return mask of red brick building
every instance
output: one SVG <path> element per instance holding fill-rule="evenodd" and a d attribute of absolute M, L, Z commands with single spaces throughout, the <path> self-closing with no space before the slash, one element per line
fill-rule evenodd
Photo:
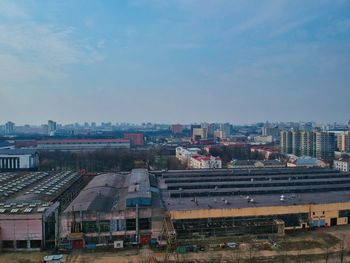
<path fill-rule="evenodd" d="M 144 134 L 142 133 L 125 133 L 124 135 L 124 139 L 126 139 L 130 140 L 131 145 L 136 146 L 143 146 L 144 144 Z"/>
<path fill-rule="evenodd" d="M 183 132 L 183 128 L 181 124 L 173 124 L 172 127 L 172 133 L 173 135 L 180 134 Z"/>

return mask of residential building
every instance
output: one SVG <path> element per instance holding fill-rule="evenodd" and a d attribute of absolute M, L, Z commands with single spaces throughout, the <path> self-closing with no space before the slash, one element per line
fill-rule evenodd
<path fill-rule="evenodd" d="M 278 136 L 279 138 L 279 131 L 278 127 L 262 127 L 261 130 L 262 132 L 262 136 L 272 136 L 275 140 Z"/>
<path fill-rule="evenodd" d="M 345 172 L 350 172 L 350 159 L 340 159 L 338 160 L 334 160 L 333 165 L 334 169 Z"/>
<path fill-rule="evenodd" d="M 301 148 L 300 155 L 309 156 L 314 156 L 314 143 L 315 145 L 314 138 L 314 133 L 312 132 L 302 131 L 300 135 L 300 144 Z"/>
<path fill-rule="evenodd" d="M 334 159 L 335 144 L 335 134 L 331 132 L 314 132 L 296 131 L 282 131 L 281 134 L 280 148 L 282 153 L 288 154 L 292 154 L 297 156 L 301 156 L 305 155 L 325 160 L 330 161 Z"/>
<path fill-rule="evenodd" d="M 292 154 L 299 156 L 300 156 L 301 152 L 301 135 L 299 131 L 292 131 Z"/>
<path fill-rule="evenodd" d="M 14 123 L 10 121 L 6 123 L 5 126 L 5 135 L 13 135 L 14 133 L 14 131 L 15 123 Z"/>
<path fill-rule="evenodd" d="M 221 140 L 226 138 L 224 132 L 220 130 L 215 130 L 214 133 L 214 138 L 216 138 L 221 139 Z"/>
<path fill-rule="evenodd" d="M 337 147 L 339 151 L 344 152 L 350 152 L 350 131 L 346 131 L 346 132 L 341 133 L 337 135 Z"/>
<path fill-rule="evenodd" d="M 195 142 L 200 140 L 201 139 L 205 139 L 209 138 L 207 136 L 207 129 L 205 128 L 193 128 L 192 135 L 192 141 L 196 141 Z"/>
<path fill-rule="evenodd" d="M 273 141 L 273 136 L 271 135 L 267 136 L 255 136 L 254 138 L 254 142 L 259 143 L 272 143 Z"/>
<path fill-rule="evenodd" d="M 280 145 L 281 151 L 282 153 L 291 154 L 292 152 L 292 132 L 290 131 L 281 131 L 280 140 Z"/>
<path fill-rule="evenodd" d="M 231 124 L 229 123 L 222 123 L 224 124 L 220 124 L 220 131 L 222 131 L 224 136 L 224 138 L 226 138 L 230 136 L 231 134 Z"/>
<path fill-rule="evenodd" d="M 328 160 L 330 161 L 334 159 L 335 145 L 335 134 L 330 132 L 317 132 L 315 133 L 316 139 L 316 153 L 315 157 L 318 159 Z"/>
<path fill-rule="evenodd" d="M 199 154 L 201 150 L 202 149 L 196 148 L 191 148 L 177 147 L 176 150 L 176 157 L 180 162 L 184 164 L 188 164 L 190 160 L 191 157 L 194 156 L 201 155 Z"/>
<path fill-rule="evenodd" d="M 190 159 L 189 167 L 195 169 L 217 169 L 222 168 L 222 161 L 220 157 L 208 156 L 196 155 L 198 156 L 192 156 Z"/>
<path fill-rule="evenodd" d="M 57 129 L 57 123 L 51 120 L 49 120 L 48 123 L 48 135 L 50 135 L 50 136 L 54 135 L 54 134 Z"/>

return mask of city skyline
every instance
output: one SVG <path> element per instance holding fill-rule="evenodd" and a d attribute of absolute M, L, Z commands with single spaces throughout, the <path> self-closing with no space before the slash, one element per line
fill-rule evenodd
<path fill-rule="evenodd" d="M 150 122 L 157 123 L 225 122 L 242 124 L 269 121 L 306 121 L 313 120 L 318 123 L 347 122 L 350 118 L 346 110 L 348 106 L 350 71 L 349 63 L 350 17 L 350 3 L 346 1 L 224 1 L 156 1 L 133 0 L 129 1 L 107 2 L 63 1 L 57 2 L 35 1 L 0 1 L 0 77 L 2 81 L 0 88 L 0 124 L 10 120 L 19 124 L 31 123 L 40 124 L 52 119 L 60 123 L 84 122 L 94 120 L 101 122 L 112 120 L 134 123 Z"/>

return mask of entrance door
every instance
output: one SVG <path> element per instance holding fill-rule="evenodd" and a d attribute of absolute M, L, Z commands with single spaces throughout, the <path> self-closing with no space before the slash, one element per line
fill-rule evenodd
<path fill-rule="evenodd" d="M 337 224 L 337 218 L 331 218 L 330 222 L 330 226 L 336 226 Z"/>
<path fill-rule="evenodd" d="M 81 239 L 77 240 L 73 240 L 73 249 L 82 249 L 83 247 L 83 240 Z"/>

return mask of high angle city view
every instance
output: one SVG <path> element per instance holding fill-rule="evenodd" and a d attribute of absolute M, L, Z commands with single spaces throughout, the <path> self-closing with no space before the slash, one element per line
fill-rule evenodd
<path fill-rule="evenodd" d="M 350 0 L 0 0 L 0 263 L 346 263 L 350 260 Z"/>

